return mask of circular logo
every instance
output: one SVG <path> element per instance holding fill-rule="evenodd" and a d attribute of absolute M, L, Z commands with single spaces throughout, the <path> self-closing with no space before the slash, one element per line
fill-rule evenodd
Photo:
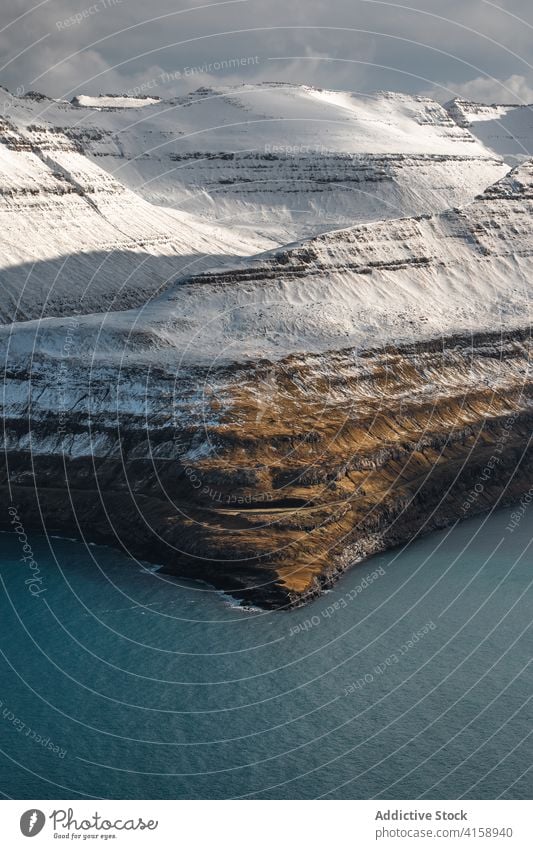
<path fill-rule="evenodd" d="M 40 833 L 45 824 L 46 818 L 43 812 L 37 809 L 31 809 L 22 814 L 20 821 L 20 828 L 23 835 L 27 837 L 33 837 Z"/>

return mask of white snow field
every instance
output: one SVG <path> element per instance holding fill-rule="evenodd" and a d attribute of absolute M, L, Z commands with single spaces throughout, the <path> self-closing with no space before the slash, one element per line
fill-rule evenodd
<path fill-rule="evenodd" d="M 187 96 L 138 105 L 135 98 L 77 97 L 74 104 L 30 93 L 23 98 L 13 98 L 8 116 L 18 127 L 31 125 L 59 129 L 100 166 L 126 186 L 154 204 L 186 211 L 218 223 L 245 227 L 280 244 L 355 223 L 432 212 L 467 202 L 507 171 L 501 157 L 476 138 L 469 129 L 458 125 L 444 108 L 431 98 L 383 92 L 371 95 L 327 91 L 305 86 L 266 83 L 218 89 L 201 89 Z"/>
<path fill-rule="evenodd" d="M 135 97 L 116 95 L 101 95 L 95 96 L 81 95 L 73 98 L 72 103 L 75 105 L 88 107 L 94 109 L 121 109 L 136 108 L 154 104 L 159 102 L 160 98 L 156 97 Z"/>
<path fill-rule="evenodd" d="M 153 367 L 176 370 L 186 366 L 210 365 L 261 358 L 276 359 L 294 353 L 320 352 L 344 348 L 367 349 L 453 335 L 528 328 L 533 290 L 533 270 L 531 230 L 533 207 L 533 164 L 528 160 L 469 204 L 443 213 L 368 224 L 329 233 L 239 262 L 235 267 L 203 272 L 183 279 L 139 309 L 80 318 L 71 359 L 97 368 L 115 363 L 141 370 Z M 0 340 L 9 346 L 9 356 L 38 370 L 59 358 L 69 324 L 67 319 L 48 319 L 42 322 L 29 322 L 1 329 Z"/>
<path fill-rule="evenodd" d="M 331 350 L 352 346 L 357 349 L 481 331 L 528 327 L 533 274 L 531 231 L 533 172 L 530 159 L 512 170 L 482 144 L 445 109 L 427 98 L 386 94 L 367 96 L 267 83 L 218 93 L 204 90 L 182 99 L 139 107 L 93 109 L 32 94 L 16 100 L 0 128 L 0 179 L 1 319 L 12 324 L 0 329 L 0 338 L 18 362 L 49 370 L 62 354 L 72 315 L 76 314 L 76 334 L 68 356 L 69 367 L 125 365 L 170 368 Z M 402 194 L 404 204 L 382 220 L 358 223 L 355 213 L 350 227 L 329 231 L 318 207 L 313 226 L 319 234 L 278 248 L 281 230 L 290 228 L 280 211 L 287 210 L 288 181 L 268 182 L 270 192 L 233 187 L 223 202 L 208 191 L 210 167 L 227 176 L 236 165 L 230 151 L 248 146 L 257 153 L 244 167 L 251 176 L 260 161 L 275 169 L 296 168 L 294 204 L 309 202 L 309 190 L 294 148 L 305 139 L 308 159 L 318 171 L 339 177 L 329 197 L 332 204 L 355 194 L 343 194 L 345 173 L 336 171 L 340 156 L 360 178 L 363 159 L 374 174 L 374 184 Z M 372 218 L 384 196 L 376 189 L 372 197 L 358 193 L 359 219 Z M 172 207 L 187 197 L 201 197 L 205 212 L 188 213 Z M 439 168 L 448 168 L 451 184 L 440 193 L 435 182 Z M 409 215 L 408 192 L 430 210 Z M 190 157 L 166 175 L 170 153 Z M 217 219 L 222 207 L 234 212 L 224 224 Z M 485 116 L 508 107 L 478 107 Z M 245 210 L 259 210 L 260 226 Z M 394 159 L 399 176 L 393 178 L 389 166 Z M 162 201 L 166 192 L 166 208 L 148 201 Z M 256 157 L 261 143 L 265 159 Z M 464 194 L 462 204 L 449 203 Z M 192 179 L 205 183 L 192 189 Z"/>
<path fill-rule="evenodd" d="M 138 305 L 176 279 L 179 275 L 228 256 L 234 260 L 272 245 L 269 240 L 235 228 L 200 220 L 189 213 L 154 206 L 124 186 L 82 153 L 74 142 L 52 128 L 18 127 L 5 118 L 0 124 L 0 322 L 73 312 L 96 312 Z"/>
<path fill-rule="evenodd" d="M 533 155 L 533 105 L 508 104 L 504 105 L 494 104 L 490 105 L 478 104 L 460 99 L 456 99 L 444 105 L 450 116 L 461 126 L 469 131 L 484 145 L 503 157 L 505 161 L 513 165 Z"/>

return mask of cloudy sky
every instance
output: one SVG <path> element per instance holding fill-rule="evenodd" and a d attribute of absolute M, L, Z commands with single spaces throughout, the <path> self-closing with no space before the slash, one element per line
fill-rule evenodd
<path fill-rule="evenodd" d="M 380 0 L 229 0 L 213 3 L 197 0 L 31 0 L 2 0 L 0 15 L 0 82 L 13 91 L 38 90 L 56 97 L 135 90 L 164 97 L 208 85 L 278 80 L 366 92 L 381 89 L 431 93 L 441 101 L 457 95 L 488 102 L 533 102 L 533 8 L 528 0 L 446 0 L 407 0 L 403 3 Z"/>

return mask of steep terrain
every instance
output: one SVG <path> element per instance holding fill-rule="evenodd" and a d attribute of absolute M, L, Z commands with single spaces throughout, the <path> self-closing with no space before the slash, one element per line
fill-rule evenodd
<path fill-rule="evenodd" d="M 533 105 L 497 104 L 488 105 L 475 103 L 458 98 L 444 105 L 450 116 L 460 126 L 468 131 L 484 145 L 513 165 L 533 155 Z"/>
<path fill-rule="evenodd" d="M 150 296 L 161 291 L 183 272 L 242 255 L 247 255 L 271 244 L 268 240 L 219 225 L 213 226 L 186 213 L 158 208 L 132 192 L 83 154 L 77 144 L 55 128 L 31 124 L 21 127 L 4 117 L 0 122 L 0 231 L 1 281 L 0 322 L 74 312 L 99 312 L 143 304 Z"/>
<path fill-rule="evenodd" d="M 12 99 L 9 118 L 20 126 L 34 125 L 59 129 L 105 170 L 148 201 L 174 209 L 184 210 L 222 224 L 245 227 L 281 243 L 359 222 L 436 212 L 468 201 L 507 171 L 500 157 L 455 122 L 444 108 L 429 98 L 387 93 L 368 95 L 326 91 L 310 87 L 267 83 L 257 86 L 245 85 L 229 89 L 201 89 L 187 96 L 140 106 L 136 98 L 76 98 L 75 104 L 50 100 L 34 94 Z"/>
<path fill-rule="evenodd" d="M 434 215 L 366 224 L 326 234 L 225 267 L 184 278 L 140 310 L 21 323 L 0 331 L 5 373 L 4 412 L 6 454 L 1 476 L 4 497 L 17 503 L 27 525 L 53 529 L 120 546 L 136 556 L 159 562 L 172 574 L 197 576 L 250 602 L 278 608 L 303 603 L 359 558 L 520 495 L 530 487 L 533 466 L 529 442 L 533 423 L 529 308 L 533 275 L 531 228 L 533 208 L 533 164 L 528 160 L 464 207 Z"/>
<path fill-rule="evenodd" d="M 241 261 L 234 267 L 202 272 L 179 281 L 139 310 L 82 318 L 82 339 L 87 353 L 108 360 L 139 359 L 156 365 L 244 361 L 265 357 L 275 360 L 292 353 L 328 351 L 349 346 L 363 349 L 435 339 L 464 332 L 491 332 L 529 326 L 532 278 L 531 217 L 533 213 L 533 164 L 528 160 L 467 206 L 435 215 L 362 225 L 317 236 L 313 239 Z M 21 352 L 33 350 L 35 326 L 31 323 L 18 327 L 16 337 L 11 343 Z M 38 329 L 40 343 L 53 353 L 58 335 L 55 322 Z"/>

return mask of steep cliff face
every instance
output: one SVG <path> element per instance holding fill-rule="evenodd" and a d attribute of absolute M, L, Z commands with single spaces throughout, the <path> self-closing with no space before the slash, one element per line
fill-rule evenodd
<path fill-rule="evenodd" d="M 281 243 L 354 223 L 439 211 L 468 201 L 507 171 L 500 158 L 450 117 L 447 111 L 430 98 L 384 93 L 368 96 L 280 84 L 264 84 L 216 90 L 202 89 L 186 97 L 139 106 L 134 99 L 124 98 L 123 109 L 113 105 L 121 99 L 78 98 L 76 105 L 27 96 L 13 101 L 8 117 L 18 124 L 58 128 L 95 162 L 148 201 L 169 208 L 184 210 L 223 224 L 241 225 Z"/>
<path fill-rule="evenodd" d="M 359 558 L 522 494 L 530 487 L 533 464 L 529 444 L 533 420 L 529 320 L 532 281 L 531 234 L 533 178 L 532 163 L 525 163 L 465 207 L 436 215 L 358 226 L 328 234 L 224 268 L 187 277 L 141 310 L 28 323 L 0 329 L 0 342 L 6 366 L 4 404 L 6 453 L 1 475 L 4 496 L 17 503 L 27 524 L 122 546 L 132 554 L 163 564 L 173 574 L 199 577 L 256 604 L 281 607 L 303 603 Z"/>
<path fill-rule="evenodd" d="M 458 98 L 447 103 L 444 107 L 454 122 L 470 133 L 485 146 L 501 156 L 509 163 L 513 165 L 533 155 L 533 106 L 525 104 L 496 104 L 488 105 L 475 103 Z"/>
<path fill-rule="evenodd" d="M 251 603 L 276 607 L 295 606 L 309 599 L 351 565 L 366 556 L 495 505 L 516 499 L 529 488 L 533 471 L 530 437 L 533 421 L 529 334 L 446 338 L 432 343 L 364 352 L 348 350 L 285 358 L 281 361 L 178 372 L 125 367 L 118 381 L 115 369 L 69 374 L 58 366 L 59 379 L 52 385 L 43 363 L 31 373 L 13 367 L 8 376 L 10 404 L 5 417 L 5 459 L 0 474 L 3 499 L 16 503 L 26 525 L 119 546 L 134 556 L 160 563 L 171 574 L 200 578 Z"/>

